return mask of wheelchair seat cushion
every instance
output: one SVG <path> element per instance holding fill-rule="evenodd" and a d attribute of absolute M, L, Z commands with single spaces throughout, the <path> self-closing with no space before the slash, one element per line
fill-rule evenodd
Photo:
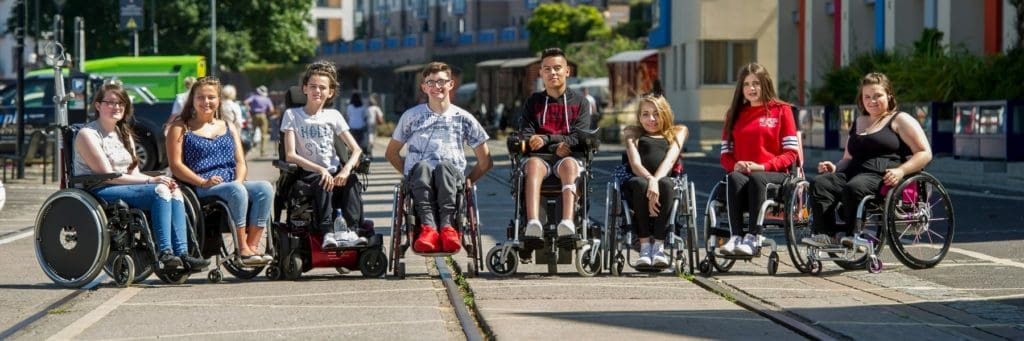
<path fill-rule="evenodd" d="M 905 187 L 902 192 L 900 198 L 903 203 L 909 203 L 916 202 L 919 194 L 916 186 L 912 184 Z M 892 186 L 884 184 L 883 185 L 880 191 L 881 197 L 884 198 L 892 190 Z"/>

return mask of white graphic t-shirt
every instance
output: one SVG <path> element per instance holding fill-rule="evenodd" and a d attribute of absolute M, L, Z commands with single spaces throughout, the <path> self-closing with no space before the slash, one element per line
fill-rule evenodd
<path fill-rule="evenodd" d="M 408 150 L 405 160 L 403 174 L 408 175 L 412 167 L 417 163 L 424 160 L 429 161 L 432 167 L 443 161 L 447 161 L 463 172 L 467 164 L 465 157 L 464 144 L 474 148 L 485 142 L 489 138 L 486 132 L 471 114 L 455 105 L 450 105 L 447 111 L 440 115 L 436 114 L 425 104 L 420 104 L 403 113 L 393 133 L 393 139 L 408 145 Z"/>
<path fill-rule="evenodd" d="M 332 174 L 338 170 L 340 161 L 334 148 L 334 137 L 350 129 L 340 112 L 334 109 L 323 109 L 318 114 L 310 116 L 300 107 L 287 109 L 284 113 L 281 123 L 281 132 L 292 131 L 295 137 L 295 152 L 302 157 L 328 169 Z"/>

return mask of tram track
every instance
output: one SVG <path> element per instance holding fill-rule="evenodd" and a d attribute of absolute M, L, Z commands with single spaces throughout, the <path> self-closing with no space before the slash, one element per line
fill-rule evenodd
<path fill-rule="evenodd" d="M 760 300 L 726 284 L 717 282 L 712 278 L 704 278 L 694 275 L 689 281 L 701 288 L 719 296 L 724 300 L 728 300 L 745 309 L 769 320 L 776 324 L 807 338 L 815 340 L 837 340 L 829 331 L 821 329 L 797 316 L 762 303 Z M 510 189 L 511 185 L 509 181 L 491 172 L 487 172 L 486 176 Z"/>

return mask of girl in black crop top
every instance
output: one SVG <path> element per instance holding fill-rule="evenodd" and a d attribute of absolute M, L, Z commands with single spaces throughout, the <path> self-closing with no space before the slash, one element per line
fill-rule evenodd
<path fill-rule="evenodd" d="M 837 164 L 827 161 L 819 162 L 818 169 L 820 175 L 815 178 L 811 189 L 812 211 L 815 235 L 810 238 L 805 238 L 804 242 L 811 245 L 830 244 L 837 232 L 842 232 L 847 236 L 851 236 L 858 204 L 864 196 L 878 193 L 883 184 L 895 187 L 907 174 L 921 171 L 931 160 L 931 150 L 920 124 L 910 115 L 898 111 L 891 84 L 886 76 L 880 73 L 870 73 L 861 79 L 858 97 L 858 106 L 863 114 L 858 117 L 851 128 L 844 156 Z M 842 227 L 836 226 L 834 214 L 838 202 L 842 202 L 842 218 L 847 224 Z M 852 246 L 852 237 L 845 237 L 840 241 L 845 245 Z"/>
<path fill-rule="evenodd" d="M 637 117 L 638 125 L 626 128 L 626 157 L 631 170 L 636 176 L 626 181 L 623 187 L 623 192 L 633 210 L 641 246 L 640 257 L 637 262 L 637 266 L 668 266 L 668 260 L 664 253 L 664 243 L 667 233 L 670 210 L 669 206 L 674 199 L 675 193 L 671 176 L 681 171 L 677 166 L 682 146 L 687 134 L 686 126 L 673 126 L 673 114 L 665 98 L 659 95 L 646 95 L 641 98 Z"/>

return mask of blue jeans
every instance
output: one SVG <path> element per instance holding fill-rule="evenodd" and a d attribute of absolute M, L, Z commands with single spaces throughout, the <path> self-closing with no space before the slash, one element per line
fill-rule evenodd
<path fill-rule="evenodd" d="M 176 256 L 186 255 L 188 250 L 186 225 L 186 213 L 183 200 L 180 191 L 176 190 L 172 192 L 163 184 L 138 184 L 136 185 L 112 185 L 95 190 L 94 194 L 108 202 L 113 202 L 119 199 L 124 201 L 128 206 L 149 211 L 151 216 L 151 226 L 155 239 L 158 254 L 164 251 L 172 251 Z"/>
<path fill-rule="evenodd" d="M 244 183 L 232 182 L 223 183 L 207 188 L 196 188 L 197 195 L 201 198 L 215 196 L 225 201 L 236 228 L 243 228 L 247 224 L 266 229 L 269 223 L 273 198 L 273 189 L 270 183 L 266 181 L 244 181 Z"/>

